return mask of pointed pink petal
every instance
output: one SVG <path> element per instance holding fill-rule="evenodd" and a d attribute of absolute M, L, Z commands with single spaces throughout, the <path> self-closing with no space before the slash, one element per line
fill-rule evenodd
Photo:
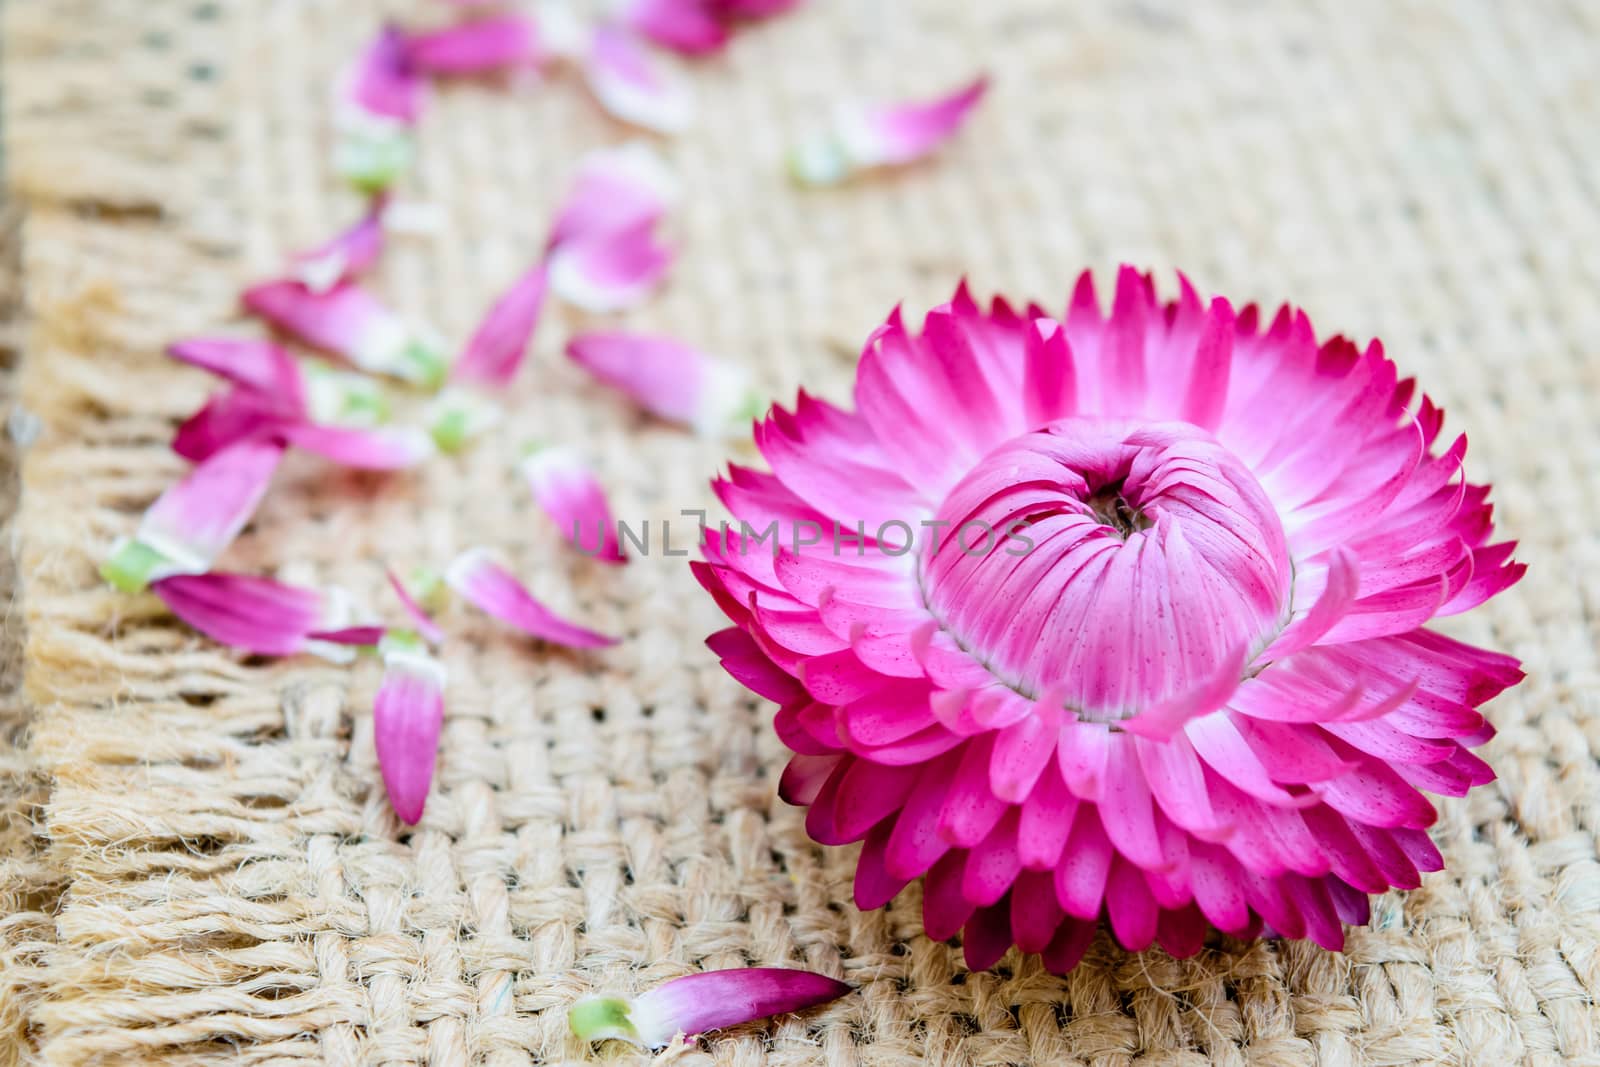
<path fill-rule="evenodd" d="M 624 230 L 597 233 L 565 242 L 552 251 L 549 262 L 550 287 L 565 301 L 585 310 L 596 312 L 616 311 L 636 305 L 650 295 L 665 277 L 674 259 L 674 249 L 656 240 L 651 222 L 639 222 Z"/>
<path fill-rule="evenodd" d="M 581 1037 L 592 1040 L 605 1036 L 620 1037 L 653 1049 L 665 1048 L 677 1035 L 694 1036 L 772 1016 L 801 1011 L 836 999 L 852 991 L 850 985 L 819 974 L 786 968 L 741 968 L 693 974 L 669 981 L 635 998 L 625 1016 L 628 1023 L 625 1033 L 587 1033 L 580 1023 L 582 1005 L 575 1006 L 570 1016 Z"/>
<path fill-rule="evenodd" d="M 625 559 L 617 538 L 616 525 L 604 492 L 593 472 L 575 450 L 561 447 L 540 448 L 524 460 L 521 469 L 537 504 L 557 525 L 564 537 L 584 554 L 610 563 L 624 563 Z"/>
<path fill-rule="evenodd" d="M 702 55 L 719 51 L 727 42 L 729 33 L 716 14 L 713 0 L 633 0 L 626 9 L 624 19 L 629 27 L 660 45 L 687 55 Z"/>
<path fill-rule="evenodd" d="M 508 14 L 464 23 L 444 29 L 412 35 L 406 43 L 406 58 L 417 71 L 432 75 L 474 75 L 511 67 L 537 67 L 542 60 L 537 28 L 529 17 Z"/>
<path fill-rule="evenodd" d="M 615 644 L 617 640 L 583 628 L 559 618 L 536 600 L 511 573 L 493 562 L 482 549 L 472 549 L 457 557 L 446 570 L 445 581 L 457 593 L 486 613 L 541 640 L 574 648 L 598 648 Z"/>
<path fill-rule="evenodd" d="M 269 440 L 239 442 L 211 456 L 160 497 L 145 514 L 138 529 L 137 539 L 190 570 L 206 571 L 255 513 L 283 454 L 283 443 Z"/>
<path fill-rule="evenodd" d="M 241 295 L 244 307 L 276 328 L 312 346 L 340 356 L 361 369 L 433 384 L 445 369 L 437 354 L 426 350 L 396 314 L 355 283 L 345 282 L 318 294 L 295 280 L 275 280 L 252 286 Z"/>
<path fill-rule="evenodd" d="M 179 427 L 172 444 L 174 452 L 191 461 L 200 462 L 238 442 L 268 438 L 281 438 L 285 427 L 291 424 L 275 401 L 251 389 L 238 387 L 210 398 L 203 408 Z"/>
<path fill-rule="evenodd" d="M 621 332 L 593 332 L 572 337 L 567 346 L 567 356 L 601 380 L 627 394 L 644 409 L 664 419 L 688 425 L 709 436 L 733 430 L 736 420 L 753 406 L 743 370 L 714 359 L 671 338 Z"/>
<path fill-rule="evenodd" d="M 170 356 L 261 394 L 260 399 L 280 404 L 285 414 L 298 414 L 303 410 L 307 399 L 305 378 L 298 365 L 282 347 L 272 342 L 239 338 L 192 338 L 170 344 L 167 351 Z"/>
<path fill-rule="evenodd" d="M 712 8 L 721 18 L 761 19 L 784 13 L 798 7 L 805 0 L 707 0 Z"/>
<path fill-rule="evenodd" d="M 320 455 L 339 465 L 355 469 L 384 471 L 410 468 L 424 461 L 436 453 L 435 445 L 427 433 L 412 427 L 351 428 L 311 423 L 299 423 L 282 427 L 281 434 L 294 446 Z"/>
<path fill-rule="evenodd" d="M 416 631 L 431 644 L 436 646 L 443 643 L 445 634 L 411 593 L 393 570 L 386 569 L 386 577 L 391 589 L 396 595 Z"/>
<path fill-rule="evenodd" d="M 649 145 L 638 141 L 591 152 L 580 162 L 572 186 L 553 223 L 547 245 L 551 248 L 604 233 L 613 233 L 659 220 L 677 197 L 677 181 L 656 152 Z"/>
<path fill-rule="evenodd" d="M 324 292 L 343 282 L 349 281 L 372 267 L 382 253 L 385 238 L 382 217 L 387 201 L 387 196 L 373 197 L 371 208 L 361 219 L 325 243 L 294 255 L 292 263 L 294 277 L 314 293 Z"/>
<path fill-rule="evenodd" d="M 495 301 L 472 335 L 465 349 L 450 370 L 451 380 L 495 388 L 509 385 L 525 358 L 540 317 L 547 287 L 547 267 L 541 262 L 525 273 Z"/>
<path fill-rule="evenodd" d="M 399 648 L 384 653 L 384 676 L 374 704 L 374 740 L 381 773 L 391 805 L 402 821 L 414 825 L 420 820 L 434 772 L 443 713 L 443 692 L 446 680 L 444 667 L 420 650 Z"/>
<path fill-rule="evenodd" d="M 414 125 L 420 116 L 427 86 L 408 59 L 405 33 L 393 26 L 385 26 L 355 61 L 342 79 L 341 96 L 343 102 L 364 112 L 408 125 Z"/>
<path fill-rule="evenodd" d="M 687 128 L 693 116 L 693 98 L 689 83 L 679 72 L 659 66 L 631 33 L 618 27 L 603 25 L 595 29 L 584 65 L 589 87 L 604 108 L 616 118 L 664 134 L 678 133 Z"/>
<path fill-rule="evenodd" d="M 320 592 L 262 578 L 213 572 L 201 575 L 181 575 L 164 578 L 151 584 L 151 588 L 182 621 L 217 641 L 248 652 L 277 656 L 292 655 L 302 650 L 310 634 L 318 630 L 324 605 Z"/>
<path fill-rule="evenodd" d="M 955 135 L 986 92 L 988 81 L 986 75 L 956 91 L 931 101 L 872 106 L 844 112 L 835 121 L 834 129 L 827 136 L 801 146 L 792 159 L 794 171 L 801 180 L 813 184 L 831 184 L 854 172 L 870 168 L 908 164 L 929 155 Z"/>

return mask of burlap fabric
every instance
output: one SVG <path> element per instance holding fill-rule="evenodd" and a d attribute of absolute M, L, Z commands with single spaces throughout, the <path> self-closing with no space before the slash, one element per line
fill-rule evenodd
<path fill-rule="evenodd" d="M 783 757 L 768 718 L 700 645 L 719 615 L 659 539 L 666 518 L 681 549 L 718 463 L 750 449 L 702 442 L 639 418 L 564 363 L 559 346 L 581 319 L 551 310 L 504 431 L 468 455 L 400 478 L 356 476 L 296 457 L 227 565 L 348 587 L 387 610 L 380 565 L 435 563 L 476 542 L 502 548 L 550 603 L 626 640 L 587 658 L 540 650 L 458 608 L 448 615 L 451 686 L 436 789 L 415 832 L 396 823 L 378 785 L 369 718 L 377 667 L 242 660 L 174 625 L 154 601 L 106 592 L 95 576 L 97 555 L 182 468 L 166 442 L 211 384 L 159 354 L 168 339 L 229 326 L 237 287 L 354 217 L 359 204 L 328 175 L 331 78 L 381 17 L 377 3 L 12 0 L 6 15 L 5 128 L 11 190 L 20 208 L 25 341 L 19 396 L 44 429 L 23 460 L 17 536 L 29 749 L 5 756 L 0 897 L 0 1062 L 264 1062 L 524 1064 L 592 1055 L 565 1033 L 564 1005 L 592 989 L 630 991 L 694 969 L 756 964 L 801 965 L 846 978 L 861 991 L 817 1015 L 732 1031 L 688 1058 L 725 1064 L 1096 1063 L 1550 1064 L 1600 1061 L 1600 772 L 1600 152 L 1600 9 L 1581 0 L 1326 3 L 827 0 L 740 37 L 726 57 L 695 65 L 700 121 L 664 148 L 691 194 L 670 223 L 685 253 L 663 296 L 625 319 L 741 360 L 775 396 L 805 387 L 844 400 L 859 342 L 897 300 L 919 310 L 948 296 L 957 282 L 1061 304 L 1078 268 L 1131 260 L 1240 299 L 1302 301 L 1321 328 L 1379 337 L 1471 433 L 1470 474 L 1495 482 L 1499 520 L 1533 568 L 1519 587 L 1449 629 L 1522 657 L 1530 679 L 1488 709 L 1501 734 L 1486 751 L 1501 780 L 1444 809 L 1435 833 L 1450 866 L 1417 891 L 1385 897 L 1342 955 L 1301 944 L 1214 942 L 1193 961 L 1121 953 L 1105 935 L 1066 980 L 1012 954 L 993 973 L 966 974 L 957 948 L 921 936 L 917 891 L 865 916 L 848 901 L 854 851 L 818 849 L 773 789 Z M 539 85 L 449 87 L 433 100 L 404 199 L 434 205 L 393 245 L 376 284 L 395 303 L 456 339 L 533 254 L 579 153 L 622 138 L 566 74 Z M 981 67 L 995 73 L 994 93 L 966 135 L 935 163 L 838 191 L 802 193 L 785 184 L 780 154 L 841 96 L 913 96 L 950 86 Z M 531 437 L 577 442 L 595 454 L 622 516 L 653 521 L 654 553 L 617 572 L 564 552 L 511 469 Z M 447 6 L 420 1 L 393 13 L 439 19 Z"/>

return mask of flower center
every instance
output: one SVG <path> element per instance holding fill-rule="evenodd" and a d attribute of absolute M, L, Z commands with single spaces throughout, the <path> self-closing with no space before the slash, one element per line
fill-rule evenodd
<path fill-rule="evenodd" d="M 1289 613 L 1292 573 L 1284 532 L 1267 496 L 1245 465 L 1201 429 L 1185 423 L 1142 424 L 1124 419 L 1072 417 L 1010 440 L 979 461 L 946 497 L 918 561 L 926 604 L 947 631 L 1003 683 L 1030 697 L 1055 696 L 1090 719 L 1116 721 L 1198 687 L 1242 651 L 1254 655 L 1279 632 Z"/>

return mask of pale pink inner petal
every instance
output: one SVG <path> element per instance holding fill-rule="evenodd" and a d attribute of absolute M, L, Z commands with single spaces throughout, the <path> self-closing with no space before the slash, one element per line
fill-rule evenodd
<path fill-rule="evenodd" d="M 693 97 L 689 83 L 679 72 L 659 65 L 632 34 L 619 27 L 604 25 L 595 29 L 584 64 L 590 89 L 606 110 L 619 119 L 661 133 L 679 133 L 689 125 L 693 114 Z"/>
<path fill-rule="evenodd" d="M 236 443 L 208 458 L 177 484 L 166 491 L 146 513 L 139 527 L 138 539 L 174 561 L 197 570 L 207 569 L 235 538 L 257 509 L 283 454 L 283 443 L 270 440 L 247 440 Z"/>

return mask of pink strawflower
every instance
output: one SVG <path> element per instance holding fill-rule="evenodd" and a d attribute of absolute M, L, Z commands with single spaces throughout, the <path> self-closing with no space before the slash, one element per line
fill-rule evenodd
<path fill-rule="evenodd" d="M 615 522 L 604 491 L 593 471 L 580 453 L 571 447 L 547 446 L 536 448 L 523 460 L 521 467 L 536 503 L 557 525 L 564 537 L 584 554 L 609 563 L 626 563 L 618 538 Z"/>
<path fill-rule="evenodd" d="M 384 674 L 374 705 L 374 740 L 379 766 L 391 806 L 402 821 L 414 826 L 421 818 L 434 773 L 444 710 L 443 695 L 448 676 L 443 665 L 433 658 L 415 636 L 403 633 L 390 633 L 378 646 L 384 662 Z"/>
<path fill-rule="evenodd" d="M 1514 659 L 1427 630 L 1427 621 L 1476 606 L 1521 577 L 1509 543 L 1492 543 L 1487 489 L 1462 480 L 1463 437 L 1441 448 L 1441 414 L 1374 344 L 1317 340 L 1305 315 L 1285 307 L 1264 330 L 1255 309 L 1202 300 L 1184 279 L 1179 299 L 1162 305 L 1149 278 L 1123 267 L 1108 316 L 1085 274 L 1063 324 L 998 301 L 985 313 L 963 288 L 913 335 L 896 312 L 867 342 L 850 411 L 802 394 L 794 412 L 775 409 L 755 435 L 773 474 L 736 467 L 715 487 L 741 524 L 709 533 L 699 576 L 735 624 L 709 641 L 733 676 L 780 705 L 775 728 L 793 752 L 781 795 L 808 808 L 807 831 L 824 844 L 865 840 L 854 883 L 858 906 L 874 909 L 922 876 L 924 930 L 935 940 L 963 931 L 968 964 L 987 968 L 1014 943 L 1060 973 L 1076 964 L 1102 916 L 1125 948 L 1197 952 L 1209 924 L 1238 937 L 1269 930 L 1338 948 L 1344 923 L 1366 922 L 1367 894 L 1412 887 L 1443 862 L 1427 833 L 1436 811 L 1420 790 L 1458 797 L 1494 775 L 1470 750 L 1494 733 L 1477 707 L 1523 677 Z"/>
<path fill-rule="evenodd" d="M 587 997 L 568 1009 L 569 1028 L 584 1041 L 621 1040 L 649 1049 L 663 1049 L 680 1036 L 690 1037 L 776 1015 L 796 1012 L 834 1000 L 852 991 L 848 984 L 811 972 L 782 968 L 741 968 L 697 973 L 670 980 L 631 1000 L 613 997 Z"/>
<path fill-rule="evenodd" d="M 573 648 L 598 648 L 615 644 L 616 640 L 561 619 L 534 598 L 522 584 L 483 549 L 471 549 L 457 557 L 446 570 L 444 580 L 453 591 L 483 612 L 540 640 Z"/>
<path fill-rule="evenodd" d="M 584 72 L 591 91 L 607 112 L 617 119 L 661 134 L 676 134 L 687 128 L 693 118 L 694 102 L 690 84 L 680 71 L 660 65 L 634 35 L 620 26 L 602 24 L 593 29 L 583 61 Z"/>
<path fill-rule="evenodd" d="M 705 436 L 721 436 L 733 431 L 760 413 L 763 403 L 742 368 L 714 358 L 669 337 L 616 331 L 601 331 L 574 336 L 567 345 L 567 356 L 601 381 L 624 392 L 643 409 L 663 419 L 689 426 Z"/>
<path fill-rule="evenodd" d="M 439 30 L 411 35 L 406 44 L 406 57 L 414 69 L 429 75 L 474 75 L 514 68 L 537 68 L 543 59 L 538 28 L 531 18 L 515 13 L 477 19 Z"/>
<path fill-rule="evenodd" d="M 255 284 L 242 293 L 241 302 L 249 312 L 308 345 L 339 356 L 361 370 L 395 377 L 427 387 L 436 387 L 444 380 L 449 366 L 436 344 L 413 329 L 369 292 L 354 282 L 344 281 L 320 292 L 296 279 L 281 279 Z"/>
<path fill-rule="evenodd" d="M 318 454 L 339 464 L 359 469 L 390 470 L 414 466 L 436 452 L 430 437 L 420 429 L 379 425 L 388 417 L 387 400 L 371 380 L 296 361 L 279 346 L 266 341 L 226 338 L 195 338 L 174 343 L 167 351 L 177 359 L 205 369 L 232 383 L 232 388 L 211 398 L 204 407 L 180 427 L 173 443 L 174 452 L 198 463 L 239 442 L 258 440 L 281 441 Z"/>
<path fill-rule="evenodd" d="M 926 157 L 955 136 L 987 91 L 988 79 L 985 75 L 956 91 L 931 101 L 840 110 L 829 133 L 801 145 L 791 155 L 791 171 L 799 181 L 812 185 L 834 184 L 862 170 L 907 164 Z"/>

